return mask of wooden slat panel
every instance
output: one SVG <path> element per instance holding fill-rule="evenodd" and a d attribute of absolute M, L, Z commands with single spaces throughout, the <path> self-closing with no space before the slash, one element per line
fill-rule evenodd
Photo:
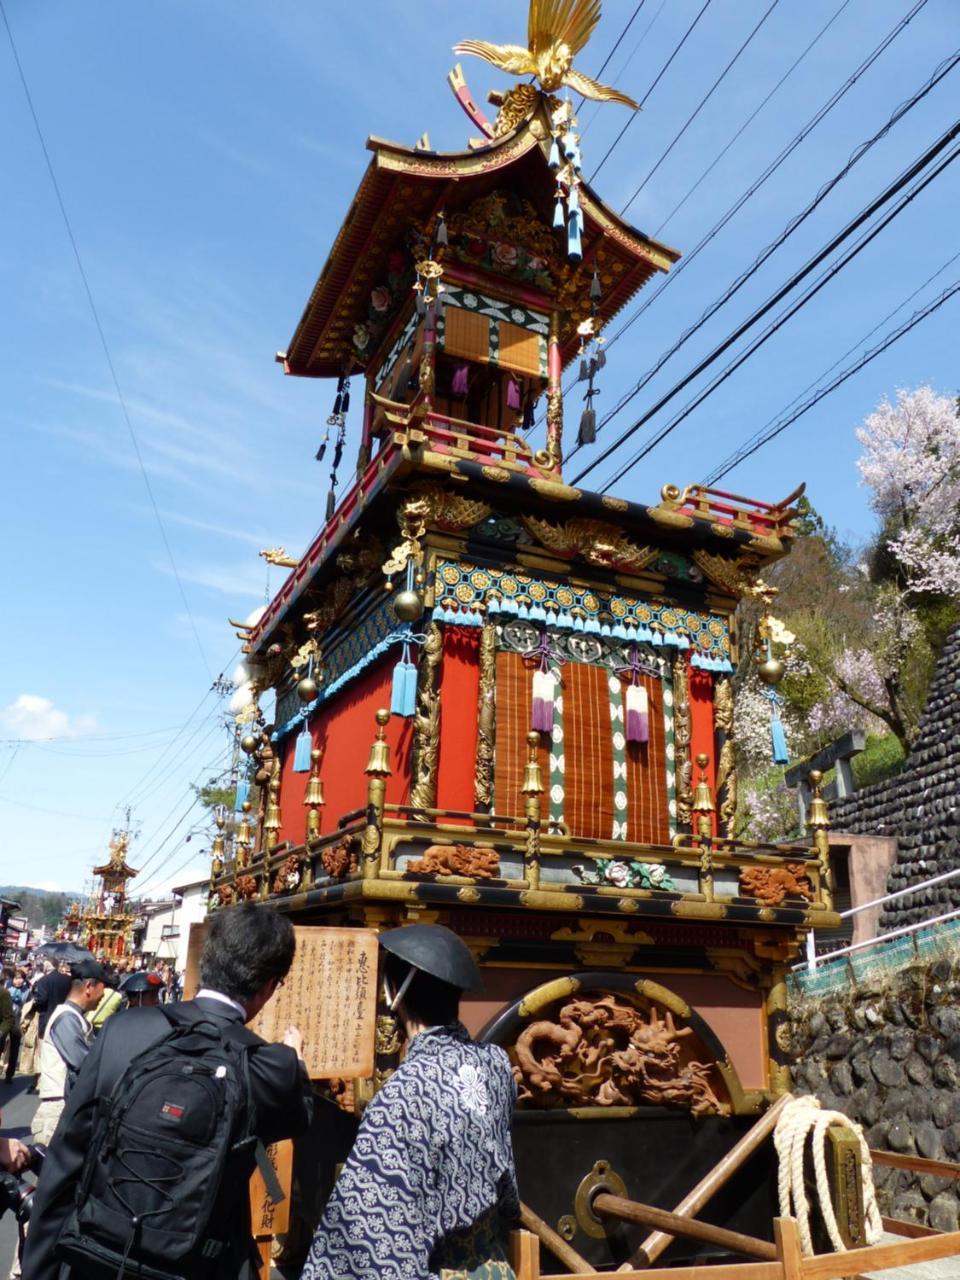
<path fill-rule="evenodd" d="M 489 335 L 490 321 L 488 317 L 453 306 L 447 306 L 444 315 L 443 349 L 450 356 L 459 357 L 486 364 L 489 360 Z"/>
<path fill-rule="evenodd" d="M 542 370 L 540 364 L 540 340 L 537 334 L 510 322 L 499 321 L 499 332 L 498 364 L 502 367 L 525 374 L 536 377 L 546 374 L 546 370 Z"/>

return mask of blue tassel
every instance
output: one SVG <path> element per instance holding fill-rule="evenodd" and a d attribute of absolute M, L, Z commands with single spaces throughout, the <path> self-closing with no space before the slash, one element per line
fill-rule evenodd
<path fill-rule="evenodd" d="M 403 715 L 409 717 L 415 715 L 416 705 L 417 683 L 418 670 L 416 664 L 408 661 L 405 665 L 404 694 L 404 706 Z"/>
<path fill-rule="evenodd" d="M 789 757 L 783 725 L 778 715 L 771 720 L 771 729 L 773 760 L 774 764 L 785 764 L 789 762 Z"/>
<path fill-rule="evenodd" d="M 548 168 L 554 171 L 559 170 L 561 163 L 558 142 L 556 137 L 554 137 L 551 144 L 548 161 Z"/>
<path fill-rule="evenodd" d="M 579 211 L 580 207 L 579 194 L 579 189 L 577 185 L 572 185 L 567 198 L 567 203 L 568 211 L 571 212 L 575 210 Z"/>
<path fill-rule="evenodd" d="M 578 211 L 572 209 L 568 223 L 568 256 L 571 261 L 579 262 L 582 258 L 582 247 L 580 221 Z"/>
<path fill-rule="evenodd" d="M 575 134 L 569 130 L 563 136 L 563 150 L 565 159 L 569 161 L 573 160 L 576 154 L 577 146 Z"/>
<path fill-rule="evenodd" d="M 298 734 L 295 744 L 293 767 L 293 771 L 299 773 L 309 773 L 311 765 L 312 737 L 308 728 L 304 726 L 303 730 Z"/>
<path fill-rule="evenodd" d="M 572 153 L 570 157 L 570 161 L 575 171 L 579 173 L 582 168 L 582 162 L 581 153 L 579 145 L 574 145 Z"/>
<path fill-rule="evenodd" d="M 236 791 L 235 810 L 240 812 L 244 803 L 249 799 L 250 789 L 250 784 L 248 778 L 243 778 L 239 780 Z"/>
<path fill-rule="evenodd" d="M 393 670 L 390 710 L 392 714 L 405 716 L 406 678 L 405 674 L 407 665 L 405 657 L 401 657 Z"/>
<path fill-rule="evenodd" d="M 555 208 L 553 223 L 554 229 L 562 229 L 565 225 L 565 219 L 562 199 L 557 198 Z"/>

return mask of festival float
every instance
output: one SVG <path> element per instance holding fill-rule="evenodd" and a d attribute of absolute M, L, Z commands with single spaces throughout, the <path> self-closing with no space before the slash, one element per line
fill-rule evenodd
<path fill-rule="evenodd" d="M 238 628 L 245 652 L 239 731 L 252 770 L 228 844 L 220 822 L 211 875 L 211 906 L 263 898 L 303 925 L 381 930 L 412 922 L 442 922 L 464 939 L 482 969 L 486 988 L 462 1007 L 470 1032 L 507 1050 L 519 1085 L 514 1146 L 526 1221 L 573 1270 L 655 1259 L 729 1254 L 734 1236 L 689 1240 L 602 1215 L 596 1205 L 616 1199 L 673 1207 L 701 1180 L 716 1179 L 696 1205 L 700 1220 L 770 1251 L 776 1191 L 769 1151 L 752 1160 L 758 1119 L 788 1091 L 785 975 L 809 929 L 834 927 L 825 804 L 814 776 L 808 842 L 763 845 L 736 839 L 735 674 L 738 663 L 755 661 L 770 692 L 774 748 L 785 637 L 770 614 L 763 570 L 790 550 L 798 493 L 774 503 L 695 485 L 664 484 L 656 501 L 591 493 L 564 480 L 564 447 L 593 441 L 607 325 L 680 254 L 622 220 L 585 181 L 571 93 L 636 106 L 571 67 L 599 18 L 598 2 L 552 6 L 553 27 L 532 4 L 528 50 L 469 41 L 456 49 L 535 80 L 491 96 L 492 120 L 475 103 L 458 65 L 449 82 L 476 135 L 454 154 L 370 138 L 370 161 L 287 349 L 276 357 L 287 376 L 329 380 L 335 396 L 317 459 L 333 468 L 323 528 L 298 560 L 277 547 L 262 553 L 291 572 L 262 615 Z M 378 1007 L 373 1072 L 336 1092 L 344 1109 L 358 1112 L 396 1066 L 401 1037 L 384 1005 Z M 341 483 L 351 398 L 363 421 L 355 472 Z M 738 637 L 734 613 L 746 596 L 765 602 L 756 636 Z M 273 724 L 259 710 L 268 691 L 276 693 Z M 574 378 L 572 414 L 561 381 Z M 845 1226 L 857 1243 L 854 1207 Z"/>

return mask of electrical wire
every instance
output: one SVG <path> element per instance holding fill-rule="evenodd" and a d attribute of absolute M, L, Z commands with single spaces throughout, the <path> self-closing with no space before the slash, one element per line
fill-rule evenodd
<path fill-rule="evenodd" d="M 654 237 L 659 237 L 665 226 L 686 203 L 772 98 L 820 40 L 851 2 L 851 0 L 844 0 L 829 19 L 747 118 L 740 126 L 683 197 L 654 231 Z"/>
<path fill-rule="evenodd" d="M 735 467 L 758 451 L 846 381 L 960 292 L 960 278 L 930 303 L 916 312 L 881 341 L 835 378 L 774 428 L 766 432 L 761 439 L 752 442 L 750 448 L 743 448 L 719 465 L 704 484 L 714 484 L 726 475 Z"/>
<path fill-rule="evenodd" d="M 630 127 L 668 69 L 683 47 L 712 1 L 706 0 L 703 5 L 676 46 L 639 103 L 637 111 L 632 112 L 614 141 L 588 180 L 591 185 L 603 167 Z"/>
<path fill-rule="evenodd" d="M 618 37 L 594 78 L 598 79 L 606 69 L 630 28 L 644 6 L 645 0 L 639 0 L 631 16 Z M 575 109 L 577 113 L 582 107 L 586 98 L 582 96 Z"/>
<path fill-rule="evenodd" d="M 606 344 L 607 355 L 614 345 L 649 308 L 666 289 L 671 286 L 781 166 L 804 140 L 812 133 L 906 28 L 929 0 L 915 0 L 913 6 L 890 30 L 879 43 L 830 96 L 758 177 L 751 183 L 693 248 L 686 253 L 652 292 L 647 295 Z M 568 392 L 575 383 L 572 379 L 563 391 Z M 545 414 L 538 419 L 537 427 L 545 421 Z"/>
<path fill-rule="evenodd" d="M 38 138 L 45 163 L 54 191 L 93 320 L 97 331 L 123 418 L 128 430 L 137 463 L 182 602 L 203 664 L 212 679 L 212 674 L 187 597 L 185 590 L 141 451 L 139 443 L 119 381 L 105 333 L 58 182 L 2 0 L 0 0 L 0 10 L 19 77 Z"/>
<path fill-rule="evenodd" d="M 780 0 L 772 0 L 769 6 L 695 108 L 620 211 L 621 218 L 633 203 L 672 151 L 757 34 L 778 4 Z"/>
<path fill-rule="evenodd" d="M 751 343 L 739 354 L 667 424 L 624 465 L 599 491 L 604 493 L 627 474 L 634 465 L 647 455 L 770 338 L 871 242 L 932 182 L 960 155 L 960 142 L 940 162 L 934 170 L 919 177 L 895 207 L 876 221 L 836 263 L 832 264 Z M 960 132 L 960 120 L 945 136 L 954 136 Z"/>
<path fill-rule="evenodd" d="M 603 462 L 693 380 L 713 363 L 814 270 L 848 238 L 929 166 L 960 132 L 960 121 L 959 120 L 834 236 L 744 321 L 643 414 L 569 483 L 576 484 Z"/>
<path fill-rule="evenodd" d="M 656 361 L 633 387 L 623 395 L 599 423 L 598 433 L 632 401 L 664 366 L 742 287 L 798 229 L 865 155 L 876 145 L 951 72 L 960 64 L 960 50 L 942 61 L 919 89 L 896 108 L 883 126 L 852 153 L 846 164 L 825 183 L 807 205 L 791 218 L 780 233 L 764 248 L 751 265 L 743 270 L 727 287 Z M 582 446 L 576 445 L 568 455 L 568 462 Z"/>

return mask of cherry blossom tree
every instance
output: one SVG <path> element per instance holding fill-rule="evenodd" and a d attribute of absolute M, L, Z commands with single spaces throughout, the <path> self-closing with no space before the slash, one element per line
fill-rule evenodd
<path fill-rule="evenodd" d="M 960 418 L 955 400 L 938 394 L 928 385 L 912 391 L 900 389 L 893 405 L 886 397 L 856 432 L 864 451 L 857 464 L 863 483 L 872 490 L 871 505 L 884 523 L 887 546 L 899 562 L 908 594 L 934 593 L 960 600 Z"/>

